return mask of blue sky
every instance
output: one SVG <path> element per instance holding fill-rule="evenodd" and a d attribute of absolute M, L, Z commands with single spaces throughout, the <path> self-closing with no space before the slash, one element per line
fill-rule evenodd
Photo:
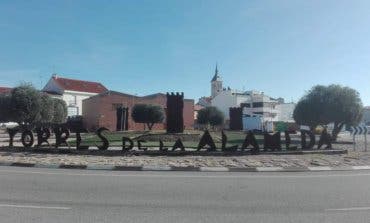
<path fill-rule="evenodd" d="M 71 78 L 91 80 L 101 82 L 110 89 L 140 95 L 171 91 L 183 91 L 187 98 L 196 98 L 210 94 L 210 80 L 213 76 L 216 60 L 226 87 L 249 90 L 250 89 L 260 90 L 274 97 L 283 97 L 288 101 L 297 100 L 314 85 L 336 83 L 352 87 L 358 90 L 365 105 L 370 105 L 370 1 L 315 0 L 299 1 L 260 1 L 245 0 L 239 1 L 164 0 L 100 1 L 8 1 L 0 0 L 0 86 L 14 86 L 23 81 L 32 82 L 38 89 L 45 84 L 53 72 Z"/>

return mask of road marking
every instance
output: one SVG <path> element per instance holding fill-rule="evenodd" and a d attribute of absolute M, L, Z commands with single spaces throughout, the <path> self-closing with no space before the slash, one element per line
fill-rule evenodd
<path fill-rule="evenodd" d="M 260 172 L 279 171 L 283 171 L 283 168 L 281 167 L 257 167 L 256 170 Z"/>
<path fill-rule="evenodd" d="M 7 207 L 18 208 L 22 208 L 39 209 L 46 209 L 63 210 L 69 210 L 72 208 L 68 207 L 64 207 L 50 206 L 42 206 L 26 205 L 22 205 L 6 204 L 0 204 L 0 207 Z"/>
<path fill-rule="evenodd" d="M 167 171 L 171 170 L 171 167 L 169 166 L 154 166 L 146 165 L 142 167 L 142 170 L 147 171 Z"/>
<path fill-rule="evenodd" d="M 370 210 L 370 207 L 350 207 L 352 208 L 347 208 L 331 209 L 327 209 L 324 211 L 361 211 Z"/>
<path fill-rule="evenodd" d="M 355 170 L 369 170 L 370 168 L 370 166 L 353 166 L 352 168 Z"/>
<path fill-rule="evenodd" d="M 309 167 L 307 168 L 311 171 L 329 171 L 333 168 L 329 167 L 322 167 L 319 166 L 315 167 Z"/>
<path fill-rule="evenodd" d="M 173 175 L 174 172 L 168 173 L 170 172 L 160 172 L 163 174 L 141 174 L 144 173 L 140 171 L 134 172 L 133 170 L 132 174 L 128 174 L 123 171 L 122 170 L 122 174 L 115 174 L 105 171 L 101 171 L 101 173 L 79 173 L 57 172 L 52 172 L 44 171 L 46 172 L 36 171 L 32 171 L 10 170 L 0 170 L 0 174 L 2 173 L 7 174 L 11 173 L 24 174 L 28 175 L 29 174 L 52 175 L 77 176 L 87 176 L 110 177 L 125 177 L 140 178 L 144 177 L 151 178 L 315 178 L 338 177 L 347 177 L 366 176 L 370 176 L 370 173 L 365 173 L 343 174 L 310 174 L 310 172 L 305 172 L 305 175 L 292 175 L 285 173 L 277 173 L 276 175 L 268 174 L 261 174 L 261 172 L 256 175 L 252 173 L 234 174 L 229 172 L 225 172 L 226 175 L 198 175 L 205 172 L 190 172 L 185 175 L 179 174 Z"/>
<path fill-rule="evenodd" d="M 224 167 L 200 167 L 200 171 L 207 172 L 227 172 L 228 170 L 228 168 Z"/>

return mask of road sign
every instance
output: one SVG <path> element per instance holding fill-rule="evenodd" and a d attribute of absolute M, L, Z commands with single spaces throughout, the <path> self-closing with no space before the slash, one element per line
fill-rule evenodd
<path fill-rule="evenodd" d="M 355 142 L 356 137 L 354 136 L 359 135 L 364 135 L 365 145 L 365 151 L 367 151 L 367 134 L 370 133 L 370 129 L 366 126 L 355 126 L 357 127 L 352 127 L 350 128 L 350 132 L 353 136 L 353 147 L 355 151 L 356 149 L 356 140 Z"/>
<path fill-rule="evenodd" d="M 366 126 L 359 126 L 355 127 L 351 127 L 350 131 L 351 133 L 351 134 L 355 135 L 359 135 L 366 134 L 370 133 L 370 131 L 368 127 Z"/>

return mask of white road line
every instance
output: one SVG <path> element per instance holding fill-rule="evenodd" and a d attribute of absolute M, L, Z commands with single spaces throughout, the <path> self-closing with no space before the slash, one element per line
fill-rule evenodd
<path fill-rule="evenodd" d="M 227 172 L 229 169 L 225 167 L 200 167 L 200 171 L 207 172 Z"/>
<path fill-rule="evenodd" d="M 22 205 L 6 204 L 0 204 L 0 207 L 4 207 L 17 208 L 22 208 L 39 209 L 46 209 L 63 210 L 69 210 L 72 208 L 68 207 L 64 207 L 50 206 L 42 206 L 26 205 Z"/>
<path fill-rule="evenodd" d="M 370 166 L 353 166 L 352 168 L 355 170 L 369 170 L 370 168 Z"/>
<path fill-rule="evenodd" d="M 257 167 L 256 170 L 260 172 L 264 172 L 275 171 L 283 171 L 283 168 L 281 167 Z"/>
<path fill-rule="evenodd" d="M 161 172 L 163 174 L 140 174 L 144 172 L 139 171 L 136 173 L 128 174 L 123 172 L 122 170 L 122 174 L 117 174 L 109 173 L 106 171 L 102 171 L 102 173 L 77 173 L 55 172 L 50 172 L 32 171 L 10 170 L 0 170 L 0 174 L 7 174 L 12 173 L 29 175 L 29 174 L 52 175 L 75 176 L 87 176 L 110 177 L 121 177 L 144 178 L 142 177 L 151 178 L 316 178 L 339 177 L 349 177 L 366 176 L 370 176 L 370 173 L 365 173 L 343 174 L 320 174 L 322 175 L 314 174 L 309 174 L 309 172 L 305 172 L 305 175 L 293 175 L 286 173 L 278 173 L 278 175 L 266 174 L 261 175 L 261 173 L 262 172 L 245 173 L 239 174 L 241 173 L 230 175 L 230 172 L 224 173 L 228 175 L 198 175 L 205 172 L 189 172 L 188 175 L 173 175 L 174 172 L 169 173 Z M 253 175 L 255 174 L 260 174 L 260 175 Z"/>
<path fill-rule="evenodd" d="M 151 166 L 147 165 L 149 166 L 144 166 L 141 168 L 145 171 L 167 171 L 171 170 L 171 167 L 169 166 Z"/>
<path fill-rule="evenodd" d="M 308 167 L 309 170 L 314 171 L 329 171 L 333 168 L 330 167 L 328 167 L 322 166 L 322 167 L 318 166 L 319 167 Z"/>
<path fill-rule="evenodd" d="M 370 210 L 370 207 L 350 207 L 352 208 L 347 208 L 331 209 L 327 209 L 324 211 L 365 211 Z"/>

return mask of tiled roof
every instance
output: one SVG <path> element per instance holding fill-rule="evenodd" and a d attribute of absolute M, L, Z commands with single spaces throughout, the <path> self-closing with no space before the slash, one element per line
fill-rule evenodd
<path fill-rule="evenodd" d="M 0 87 L 0 94 L 7 93 L 9 93 L 10 92 L 12 88 L 4 87 Z"/>
<path fill-rule="evenodd" d="M 76 91 L 94 93 L 102 93 L 108 90 L 107 88 L 100 83 L 96 82 L 78 80 L 65 78 L 59 77 L 55 75 L 52 77 L 57 84 L 59 86 L 65 90 Z"/>

